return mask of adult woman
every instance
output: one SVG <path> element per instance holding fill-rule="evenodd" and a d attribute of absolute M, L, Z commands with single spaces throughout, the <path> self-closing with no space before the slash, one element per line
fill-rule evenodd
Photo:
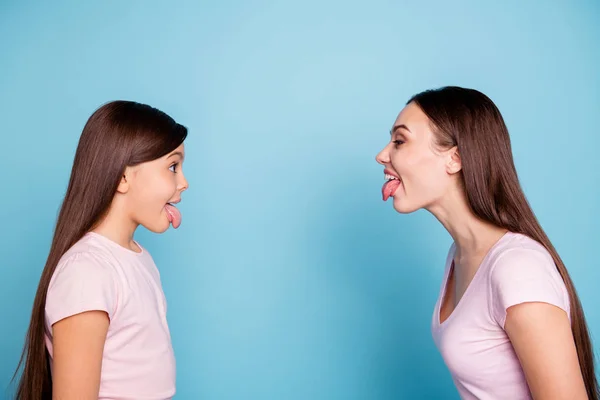
<path fill-rule="evenodd" d="M 527 399 L 532 397 L 547 399 L 599 399 L 599 390 L 594 371 L 593 351 L 583 312 L 573 284 L 563 263 L 538 222 L 521 189 L 514 165 L 508 131 L 499 110 L 487 96 L 475 90 L 456 87 L 447 87 L 420 93 L 411 98 L 398 117 L 391 132 L 391 140 L 377 156 L 377 161 L 385 167 L 385 183 L 382 190 L 384 200 L 393 198 L 394 208 L 401 213 L 409 213 L 422 208 L 431 212 L 446 228 L 454 240 L 446 260 L 446 270 L 432 322 L 433 337 L 450 371 L 461 397 L 468 399 Z"/>

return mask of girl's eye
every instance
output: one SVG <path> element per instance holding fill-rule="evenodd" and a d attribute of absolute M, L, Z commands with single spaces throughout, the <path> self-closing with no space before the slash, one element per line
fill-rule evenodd
<path fill-rule="evenodd" d="M 178 164 L 176 163 L 174 164 L 172 164 L 169 168 L 171 171 L 175 173 L 176 172 L 176 168 Z"/>

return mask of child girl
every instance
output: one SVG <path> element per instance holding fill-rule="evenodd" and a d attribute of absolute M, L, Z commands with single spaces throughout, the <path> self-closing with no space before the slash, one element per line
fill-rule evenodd
<path fill-rule="evenodd" d="M 68 187 L 58 218 L 49 254 L 36 293 L 24 350 L 19 366 L 24 365 L 16 397 L 20 400 L 59 399 L 169 399 L 175 394 L 175 362 L 166 315 L 166 304 L 158 271 L 149 252 L 132 238 L 139 224 L 153 232 L 162 233 L 171 225 L 176 228 L 181 224 L 181 215 L 175 205 L 188 185 L 182 170 L 187 129 L 162 112 L 147 105 L 126 101 L 115 101 L 102 106 L 88 120 L 83 130 L 76 152 Z"/>

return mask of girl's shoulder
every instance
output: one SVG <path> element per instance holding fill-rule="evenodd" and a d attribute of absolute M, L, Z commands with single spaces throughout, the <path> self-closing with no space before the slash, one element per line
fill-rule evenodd
<path fill-rule="evenodd" d="M 123 264 L 128 264 L 134 260 L 145 259 L 151 257 L 147 250 L 136 241 L 136 243 L 139 248 L 139 252 L 127 249 L 99 234 L 92 232 L 88 232 L 79 240 L 64 254 L 58 264 L 60 264 L 74 257 L 86 257 L 98 259 L 101 262 L 117 267 Z"/>
<path fill-rule="evenodd" d="M 64 253 L 58 262 L 58 266 L 78 260 L 91 260 L 96 262 L 100 265 L 104 265 L 109 266 L 111 263 L 111 255 L 106 246 L 93 235 L 86 234 Z"/>

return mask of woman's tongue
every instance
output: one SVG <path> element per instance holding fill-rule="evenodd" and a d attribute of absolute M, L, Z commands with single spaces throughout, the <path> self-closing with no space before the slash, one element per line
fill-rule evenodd
<path fill-rule="evenodd" d="M 396 191 L 400 185 L 401 181 L 397 179 L 392 179 L 383 184 L 382 193 L 383 201 L 388 201 L 389 197 L 393 196 Z"/>
<path fill-rule="evenodd" d="M 169 220 L 173 227 L 176 229 L 180 226 L 182 218 L 181 215 L 180 211 L 174 206 L 170 204 L 166 204 L 165 206 L 165 210 L 167 214 Z"/>

